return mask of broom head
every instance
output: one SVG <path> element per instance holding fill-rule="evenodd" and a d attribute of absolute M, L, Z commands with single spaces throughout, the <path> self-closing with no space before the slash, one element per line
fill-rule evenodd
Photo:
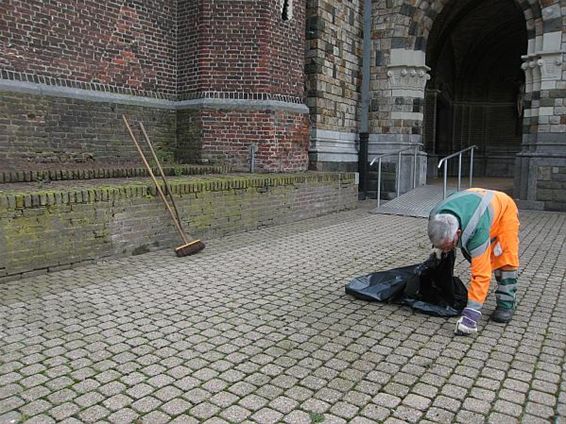
<path fill-rule="evenodd" d="M 178 247 L 175 250 L 175 252 L 178 257 L 182 257 L 191 255 L 195 254 L 199 252 L 205 248 L 205 244 L 200 240 L 194 240 L 194 241 Z"/>

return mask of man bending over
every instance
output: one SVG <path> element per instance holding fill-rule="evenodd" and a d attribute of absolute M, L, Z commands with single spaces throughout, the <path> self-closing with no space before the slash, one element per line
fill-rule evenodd
<path fill-rule="evenodd" d="M 456 325 L 456 334 L 465 335 L 476 333 L 482 307 L 488 293 L 492 271 L 497 282 L 496 297 L 497 306 L 490 318 L 497 322 L 508 323 L 512 318 L 516 302 L 519 240 L 518 236 L 519 228 L 518 209 L 513 200 L 506 194 L 502 192 L 477 188 L 470 189 L 453 194 L 436 205 L 431 212 L 428 223 L 428 235 L 435 249 L 447 252 L 459 247 L 466 258 L 471 264 L 471 281 L 468 288 L 468 303 Z"/>

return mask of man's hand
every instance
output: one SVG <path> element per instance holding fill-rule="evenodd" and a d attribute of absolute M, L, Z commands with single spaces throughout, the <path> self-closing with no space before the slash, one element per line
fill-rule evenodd
<path fill-rule="evenodd" d="M 468 335 L 477 333 L 477 324 L 481 317 L 481 312 L 472 308 L 466 307 L 462 312 L 462 316 L 458 320 L 456 324 L 455 335 Z"/>

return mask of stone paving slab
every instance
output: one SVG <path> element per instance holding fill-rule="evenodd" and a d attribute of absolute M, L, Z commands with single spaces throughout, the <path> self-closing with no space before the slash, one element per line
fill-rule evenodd
<path fill-rule="evenodd" d="M 492 323 L 487 318 L 494 307 L 494 296 L 491 292 L 476 338 L 453 337 L 454 319 L 428 317 L 401 306 L 360 301 L 344 294 L 344 285 L 357 275 L 418 262 L 428 255 L 425 219 L 369 213 L 372 201 L 357 210 L 207 241 L 207 248 L 198 255 L 179 259 L 167 250 L 10 282 L 0 285 L 0 423 L 262 423 L 566 423 L 566 295 L 562 289 L 566 272 L 566 214 L 521 211 L 521 261 L 518 311 L 509 325 Z M 459 255 L 456 270 L 464 281 L 469 277 L 466 264 Z"/>

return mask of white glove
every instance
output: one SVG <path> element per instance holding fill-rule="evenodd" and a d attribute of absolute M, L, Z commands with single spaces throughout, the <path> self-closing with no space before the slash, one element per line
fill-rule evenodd
<path fill-rule="evenodd" d="M 457 335 L 468 335 L 478 333 L 477 325 L 481 317 L 481 312 L 475 309 L 466 306 L 462 312 L 462 316 L 458 320 L 456 324 L 455 333 Z"/>

